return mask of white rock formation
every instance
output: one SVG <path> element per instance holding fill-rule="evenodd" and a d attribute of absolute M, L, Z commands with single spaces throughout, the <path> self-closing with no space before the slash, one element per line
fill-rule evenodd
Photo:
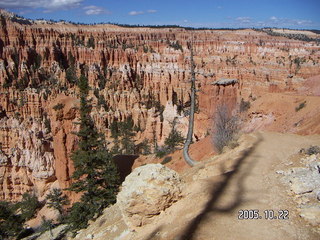
<path fill-rule="evenodd" d="M 182 182 L 178 174 L 174 171 L 160 164 L 149 164 L 135 169 L 125 180 L 122 185 L 122 189 L 117 197 L 117 202 L 126 223 L 131 228 L 133 228 L 141 226 L 151 222 L 153 217 L 160 214 L 164 210 L 169 207 L 181 197 L 182 186 Z"/>

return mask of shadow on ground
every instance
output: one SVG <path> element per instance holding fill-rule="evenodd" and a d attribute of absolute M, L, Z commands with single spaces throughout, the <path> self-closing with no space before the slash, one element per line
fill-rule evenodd
<path fill-rule="evenodd" d="M 243 201 L 242 197 L 244 192 L 244 188 L 243 184 L 246 177 L 250 172 L 252 168 L 255 163 L 254 161 L 248 162 L 245 169 L 241 168 L 241 172 L 239 171 L 241 166 L 248 157 L 252 155 L 253 151 L 262 140 L 261 136 L 251 148 L 244 150 L 241 156 L 237 160 L 234 166 L 234 170 L 223 174 L 223 178 L 220 182 L 216 183 L 211 186 L 211 197 L 207 203 L 202 211 L 189 223 L 185 229 L 182 234 L 175 238 L 175 240 L 193 240 L 198 229 L 201 224 L 208 216 L 210 213 L 210 216 L 216 212 L 230 212 L 237 208 Z M 231 181 L 238 174 L 238 178 L 235 197 L 231 203 L 226 206 L 222 208 L 217 206 L 219 201 L 225 192 L 226 188 L 229 186 Z M 223 172 L 225 172 L 224 166 L 221 166 Z"/>

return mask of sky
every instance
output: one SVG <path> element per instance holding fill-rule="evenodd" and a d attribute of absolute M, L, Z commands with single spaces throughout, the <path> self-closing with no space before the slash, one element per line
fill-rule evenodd
<path fill-rule="evenodd" d="M 152 0 L 44 0 L 0 0 L 0 7 L 7 10 L 30 19 L 44 19 L 63 20 L 84 23 L 98 23 L 105 22 L 127 24 L 152 25 L 176 25 L 193 27 L 226 28 L 276 27 L 281 28 L 304 29 L 320 29 L 320 0 L 162 0 L 160 1 Z"/>

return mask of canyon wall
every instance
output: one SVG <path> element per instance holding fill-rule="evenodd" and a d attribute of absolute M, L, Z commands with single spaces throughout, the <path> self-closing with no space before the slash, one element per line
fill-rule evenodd
<path fill-rule="evenodd" d="M 285 93 L 296 93 L 303 88 L 305 79 L 319 75 L 320 48 L 316 43 L 299 41 L 281 37 L 270 36 L 263 32 L 251 30 L 188 30 L 177 28 L 128 28 L 111 25 L 78 25 L 67 23 L 55 23 L 43 21 L 20 21 L 2 14 L 0 22 L 0 132 L 1 149 L 0 156 L 0 199 L 17 201 L 25 191 L 35 191 L 41 198 L 52 184 L 64 188 L 69 186 L 73 169 L 70 154 L 77 146 L 77 137 L 72 133 L 77 132 L 79 112 L 79 94 L 75 79 L 82 73 L 88 77 L 93 108 L 92 115 L 98 129 L 105 134 L 107 140 L 112 143 L 110 126 L 115 121 L 123 121 L 132 117 L 136 130 L 136 144 L 147 138 L 151 143 L 155 139 L 160 146 L 170 131 L 170 123 L 174 118 L 178 119 L 178 128 L 185 136 L 187 130 L 190 87 L 190 42 L 193 38 L 193 45 L 198 94 L 198 110 L 196 116 L 194 137 L 199 140 L 211 132 L 215 108 L 222 103 L 226 103 L 232 109 L 243 99 L 252 100 L 266 93 L 280 92 Z M 222 79 L 237 79 L 233 84 L 215 84 Z"/>

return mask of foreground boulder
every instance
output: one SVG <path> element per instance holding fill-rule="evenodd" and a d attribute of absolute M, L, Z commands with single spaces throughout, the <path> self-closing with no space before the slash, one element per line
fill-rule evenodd
<path fill-rule="evenodd" d="M 169 207 L 181 197 L 182 182 L 178 174 L 174 171 L 160 164 L 149 164 L 137 168 L 129 175 L 126 178 L 122 185 L 122 188 L 117 197 L 117 203 L 121 211 L 127 225 L 132 228 L 139 227 L 151 222 L 153 216 L 158 215 L 164 210 Z"/>

